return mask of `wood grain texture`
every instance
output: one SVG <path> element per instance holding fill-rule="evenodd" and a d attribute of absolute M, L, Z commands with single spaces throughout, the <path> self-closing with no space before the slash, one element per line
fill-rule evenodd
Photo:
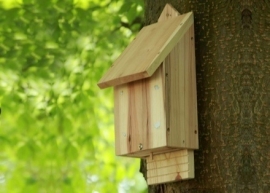
<path fill-rule="evenodd" d="M 168 56 L 165 61 L 165 65 L 167 80 L 166 88 L 168 97 L 169 97 L 168 101 L 167 118 L 169 121 L 167 127 L 171 130 L 167 134 L 168 144 L 171 146 L 185 148 L 198 149 L 198 132 L 197 107 L 196 80 L 195 57 L 194 34 L 194 29 L 192 24 L 188 31 L 171 52 Z"/>
<path fill-rule="evenodd" d="M 197 108 L 196 78 L 195 57 L 194 32 L 194 25 L 192 24 L 187 30 L 185 34 L 179 41 L 166 58 L 164 62 L 165 72 L 166 76 L 165 80 L 166 100 L 167 133 L 167 146 L 183 148 L 198 149 L 198 131 Z M 165 20 L 178 16 L 179 14 L 170 4 L 166 4 L 158 20 L 159 22 Z"/>
<path fill-rule="evenodd" d="M 99 88 L 106 88 L 106 87 L 119 85 L 138 80 L 149 77 L 153 74 L 165 58 L 177 43 L 183 36 L 187 30 L 192 25 L 193 21 L 193 13 L 192 12 L 185 14 L 166 21 L 153 24 L 143 28 L 136 37 L 123 52 L 101 79 L 98 83 Z"/>
<path fill-rule="evenodd" d="M 270 192 L 270 158 L 269 154 L 270 138 L 270 122 L 269 118 L 270 96 L 270 49 L 270 26 L 270 4 L 268 0 L 223 1 L 217 0 L 209 1 L 193 0 L 158 0 L 154 1 L 146 0 L 146 24 L 156 22 L 165 4 L 169 2 L 181 13 L 194 11 L 195 20 L 197 79 L 199 132 L 200 148 L 195 153 L 195 179 L 168 184 L 163 184 L 156 186 L 149 186 L 149 193 L 217 193 L 221 192 L 228 193 L 245 193 Z"/>
<path fill-rule="evenodd" d="M 194 177 L 194 156 L 193 151 L 183 150 L 177 151 L 155 155 L 151 157 L 147 157 L 147 182 L 149 185 L 154 184 L 165 183 L 169 182 L 182 180 L 189 179 Z"/>
<path fill-rule="evenodd" d="M 174 7 L 169 4 L 166 4 L 158 19 L 158 23 L 159 22 L 165 21 L 169 19 L 174 18 L 180 15 L 180 14 Z"/>
<path fill-rule="evenodd" d="M 132 154 L 139 157 L 149 155 L 149 150 L 153 151 L 152 149 L 158 148 L 161 150 L 165 150 L 159 148 L 164 147 L 166 150 L 166 123 L 164 91 L 164 75 L 163 66 L 161 65 L 156 71 L 152 77 L 122 85 L 116 86 L 114 90 L 115 108 L 116 154 L 119 155 L 123 155 Z"/>

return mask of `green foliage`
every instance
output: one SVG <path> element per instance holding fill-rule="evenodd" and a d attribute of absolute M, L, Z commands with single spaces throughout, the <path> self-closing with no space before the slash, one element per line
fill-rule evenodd
<path fill-rule="evenodd" d="M 2 113 L 0 117 L 0 192 L 11 193 L 47 193 L 118 192 L 145 192 L 146 186 L 143 178 L 139 171 L 139 160 L 117 157 L 114 153 L 113 102 L 112 89 L 100 90 L 96 85 L 97 81 L 139 30 L 142 24 L 143 1 L 131 0 L 127 1 L 121 0 L 29 0 L 2 0 L 0 4 L 0 95 Z"/>

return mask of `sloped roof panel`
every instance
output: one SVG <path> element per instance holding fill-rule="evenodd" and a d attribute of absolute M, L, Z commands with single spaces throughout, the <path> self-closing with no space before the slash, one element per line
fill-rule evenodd
<path fill-rule="evenodd" d="M 113 64 L 110 68 L 101 79 L 97 85 L 101 88 L 105 88 L 110 86 L 114 86 L 138 80 L 149 77 L 153 74 L 165 58 L 186 32 L 193 23 L 193 13 L 189 11 L 189 13 L 170 19 L 153 24 L 145 27 L 140 31 L 136 37 L 123 52 Z"/>

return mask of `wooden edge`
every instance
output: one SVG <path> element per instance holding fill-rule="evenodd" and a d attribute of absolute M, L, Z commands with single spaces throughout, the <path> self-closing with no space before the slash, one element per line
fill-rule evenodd
<path fill-rule="evenodd" d="M 101 79 L 100 80 L 97 84 L 100 89 L 104 89 L 104 88 L 116 86 L 128 83 L 134 81 L 134 79 L 137 80 L 139 80 L 150 77 L 152 74 L 150 75 L 146 72 L 142 73 L 133 74 L 133 76 L 120 77 L 115 79 L 113 79 L 109 81 L 103 81 L 103 78 Z M 135 77 L 137 78 L 134 78 Z"/>
<path fill-rule="evenodd" d="M 166 152 L 158 154 L 153 155 L 153 158 L 151 159 L 149 159 L 149 157 L 146 158 L 148 163 L 154 162 L 153 161 L 153 160 L 155 161 L 159 161 L 171 159 L 179 157 L 184 157 L 188 155 L 189 151 L 190 150 L 184 149 L 183 150 L 177 149 L 177 150 Z"/>
<path fill-rule="evenodd" d="M 145 159 L 149 156 L 151 155 L 154 156 L 157 154 L 166 153 L 174 151 L 179 151 L 179 148 L 167 147 L 157 147 L 159 148 L 154 148 L 146 150 L 139 151 L 127 153 L 125 154 L 118 154 L 116 153 L 117 156 L 129 157 Z"/>

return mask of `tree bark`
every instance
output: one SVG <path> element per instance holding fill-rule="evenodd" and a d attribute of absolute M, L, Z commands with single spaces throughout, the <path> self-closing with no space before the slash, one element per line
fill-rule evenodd
<path fill-rule="evenodd" d="M 146 25 L 156 22 L 166 3 L 170 3 L 182 14 L 193 10 L 195 17 L 196 61 L 197 75 L 197 89 L 199 128 L 199 150 L 195 152 L 195 179 L 160 185 L 149 186 L 149 192 L 158 193 L 180 193 L 184 192 L 195 193 L 219 193 L 226 192 L 231 193 L 270 192 L 270 71 L 270 2 L 266 0 L 193 0 L 145 0 L 145 19 Z M 142 164 L 142 172 L 146 166 Z"/>

